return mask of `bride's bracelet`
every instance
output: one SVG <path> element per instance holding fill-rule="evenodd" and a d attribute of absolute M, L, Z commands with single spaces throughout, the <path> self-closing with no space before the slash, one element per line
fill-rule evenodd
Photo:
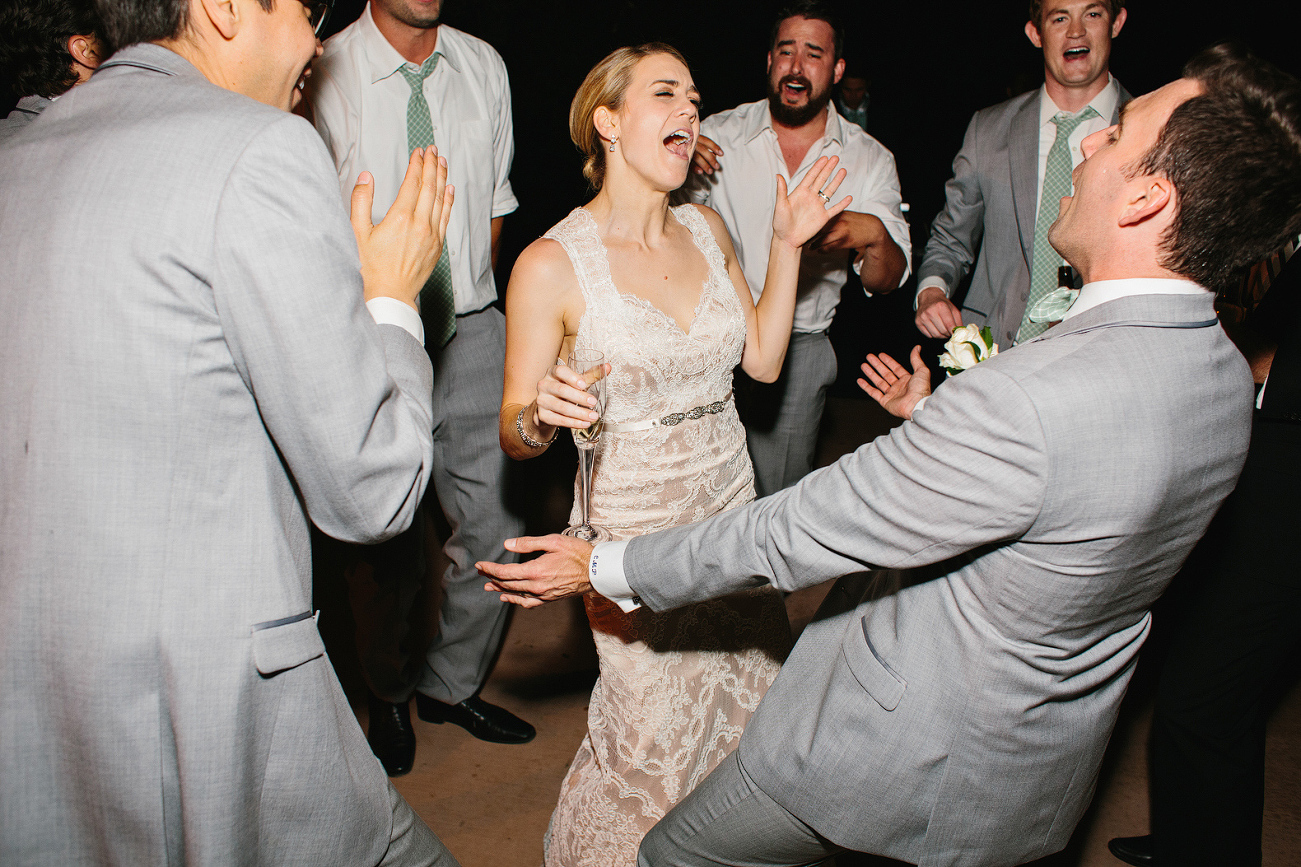
<path fill-rule="evenodd" d="M 546 448 L 555 441 L 559 433 L 559 427 L 556 428 L 551 438 L 546 441 L 535 440 L 526 433 L 523 426 L 523 421 L 527 406 L 524 406 L 519 412 L 516 419 L 516 425 L 517 431 L 523 443 L 532 448 L 539 449 Z"/>

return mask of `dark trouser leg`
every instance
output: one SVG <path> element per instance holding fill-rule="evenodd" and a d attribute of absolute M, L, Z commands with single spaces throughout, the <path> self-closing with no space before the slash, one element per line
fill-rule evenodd
<path fill-rule="evenodd" d="M 1266 695 L 1284 657 L 1297 644 L 1301 619 L 1301 572 L 1289 554 L 1297 528 L 1296 486 L 1301 480 L 1297 430 L 1263 427 L 1258 423 L 1243 476 L 1197 553 L 1207 557 L 1205 572 L 1177 629 L 1159 685 L 1153 725 L 1153 839 L 1156 864 L 1184 867 L 1258 867 L 1261 862 Z"/>

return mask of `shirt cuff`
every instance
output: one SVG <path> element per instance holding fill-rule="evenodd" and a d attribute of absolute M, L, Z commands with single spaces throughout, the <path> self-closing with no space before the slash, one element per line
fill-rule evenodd
<path fill-rule="evenodd" d="M 923 397 L 915 404 L 910 417 L 915 417 L 917 413 L 921 410 L 929 399 L 929 395 Z"/>
<path fill-rule="evenodd" d="M 589 563 L 589 580 L 593 590 L 618 605 L 626 614 L 642 606 L 642 601 L 630 587 L 626 579 L 623 567 L 623 557 L 628 541 L 622 541 L 598 543 L 593 549 Z"/>
<path fill-rule="evenodd" d="M 919 281 L 916 295 L 914 299 L 914 310 L 917 309 L 919 296 L 925 289 L 934 287 L 942 290 L 947 298 L 949 295 L 949 290 L 944 280 L 937 276 L 930 276 Z"/>
<path fill-rule="evenodd" d="M 378 325 L 393 325 L 401 328 L 409 333 L 423 345 L 424 341 L 424 329 L 420 314 L 411 306 L 397 299 L 381 295 L 366 302 L 367 310 Z"/>

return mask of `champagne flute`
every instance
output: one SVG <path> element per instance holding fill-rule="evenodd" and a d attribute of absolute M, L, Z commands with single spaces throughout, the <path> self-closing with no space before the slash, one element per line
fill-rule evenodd
<path fill-rule="evenodd" d="M 590 524 L 591 485 L 595 452 L 603 427 L 603 416 L 605 405 L 605 384 L 603 376 L 588 386 L 587 391 L 596 397 L 597 402 L 594 408 L 600 417 L 585 428 L 572 428 L 571 432 L 579 457 L 580 501 L 580 523 L 563 531 L 563 535 L 573 537 L 591 543 L 607 540 L 610 536 L 606 532 Z M 592 350 L 575 350 L 569 355 L 566 365 L 576 373 L 586 377 L 594 368 L 600 368 L 605 362 L 603 353 Z"/>

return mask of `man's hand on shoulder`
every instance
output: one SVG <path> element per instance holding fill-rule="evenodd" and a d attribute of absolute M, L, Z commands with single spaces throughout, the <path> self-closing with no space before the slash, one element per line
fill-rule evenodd
<path fill-rule="evenodd" d="M 406 174 L 394 203 L 378 226 L 371 223 L 374 194 L 373 177 L 363 171 L 351 196 L 351 219 L 358 246 L 366 301 L 382 296 L 394 298 L 416 308 L 416 299 L 441 255 L 454 195 L 453 187 L 447 184 L 447 164 L 434 147 L 413 150 Z"/>
<path fill-rule="evenodd" d="M 542 552 L 542 556 L 522 563 L 505 564 L 483 561 L 475 563 L 476 569 L 489 580 L 484 590 L 501 593 L 501 599 L 527 608 L 536 607 L 548 602 L 583 594 L 592 590 L 589 568 L 593 546 L 581 540 L 556 534 L 541 537 L 524 537 L 506 540 L 506 550 L 523 554 Z"/>
<path fill-rule="evenodd" d="M 921 333 L 930 338 L 948 339 L 954 329 L 962 325 L 961 313 L 940 288 L 928 287 L 919 294 L 915 319 L 915 324 Z"/>
<path fill-rule="evenodd" d="M 722 148 L 708 136 L 700 135 L 697 140 L 696 147 L 692 159 L 694 171 L 699 174 L 713 174 L 720 166 L 720 158 L 723 154 Z"/>

